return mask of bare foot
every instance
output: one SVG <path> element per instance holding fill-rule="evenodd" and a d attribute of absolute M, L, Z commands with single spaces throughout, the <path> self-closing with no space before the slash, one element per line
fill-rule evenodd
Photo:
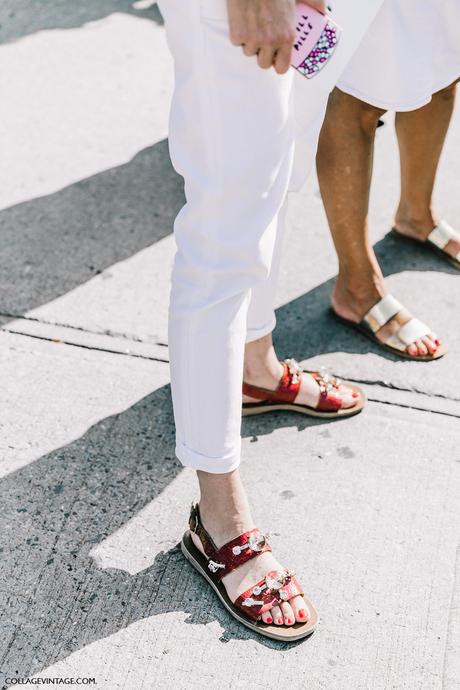
<path fill-rule="evenodd" d="M 269 362 L 251 351 L 247 345 L 246 351 L 244 377 L 245 383 L 272 391 L 276 391 L 284 371 L 282 363 L 277 358 L 271 345 L 272 351 Z M 319 384 L 309 373 L 303 372 L 301 376 L 301 384 L 295 402 L 300 405 L 305 405 L 314 408 L 318 406 L 321 393 Z M 357 404 L 360 395 L 344 384 L 339 384 L 334 391 L 334 396 L 340 399 L 342 408 L 350 408 Z M 243 403 L 260 402 L 247 395 L 243 395 Z"/>
<path fill-rule="evenodd" d="M 202 524 L 212 537 L 218 548 L 243 533 L 254 528 L 253 522 L 238 470 L 225 474 L 211 474 L 197 471 L 201 490 L 200 511 Z M 221 579 L 231 600 L 235 601 L 240 595 L 265 577 L 269 571 L 285 570 L 270 552 L 265 552 L 245 563 Z M 309 620 L 310 612 L 303 596 L 296 596 L 288 601 L 274 607 L 262 614 L 262 620 L 268 624 L 292 626 L 295 622 L 305 622 Z M 200 538 L 192 532 L 191 536 L 196 547 L 204 554 Z"/>
<path fill-rule="evenodd" d="M 380 276 L 376 275 L 356 286 L 351 286 L 349 281 L 339 275 L 331 299 L 332 306 L 338 315 L 348 320 L 359 323 L 371 308 L 387 294 L 383 280 Z M 436 334 L 432 333 L 406 346 L 406 352 L 412 356 L 425 356 L 429 353 L 434 354 L 441 343 Z M 376 333 L 376 337 L 384 344 L 392 335 L 396 334 L 400 327 L 413 318 L 409 311 L 403 309 L 397 314 Z"/>
<path fill-rule="evenodd" d="M 437 222 L 432 219 L 428 219 L 423 221 L 410 220 L 398 212 L 394 225 L 395 229 L 401 234 L 417 240 L 423 242 L 427 239 L 428 236 L 437 224 Z M 460 240 L 450 240 L 442 250 L 455 259 L 460 251 Z"/>

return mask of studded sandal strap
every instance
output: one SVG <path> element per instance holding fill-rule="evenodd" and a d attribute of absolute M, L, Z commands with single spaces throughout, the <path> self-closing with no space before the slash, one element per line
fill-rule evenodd
<path fill-rule="evenodd" d="M 315 379 L 320 389 L 320 397 L 316 409 L 320 411 L 336 411 L 342 407 L 342 400 L 337 389 L 341 382 L 339 381 L 325 371 L 321 370 L 316 372 L 309 372 L 311 376 Z"/>
<path fill-rule="evenodd" d="M 248 396 L 258 400 L 282 402 L 290 403 L 295 401 L 299 391 L 301 383 L 302 370 L 299 364 L 293 359 L 287 359 L 282 363 L 283 367 L 283 374 L 276 390 L 271 390 L 245 383 L 243 383 L 243 393 Z"/>
<path fill-rule="evenodd" d="M 265 536 L 256 528 L 240 535 L 219 548 L 214 543 L 212 539 L 201 523 L 198 506 L 193 504 L 189 522 L 190 529 L 199 536 L 208 560 L 207 565 L 210 577 L 216 582 L 251 559 L 257 557 L 263 553 L 272 550 Z"/>
<path fill-rule="evenodd" d="M 236 607 L 243 611 L 248 618 L 258 620 L 264 612 L 270 610 L 273 606 L 278 605 L 289 600 L 298 595 L 303 595 L 302 588 L 292 572 L 286 570 L 284 571 L 272 571 L 268 573 L 265 578 L 261 580 L 254 586 L 242 593 L 234 603 Z"/>

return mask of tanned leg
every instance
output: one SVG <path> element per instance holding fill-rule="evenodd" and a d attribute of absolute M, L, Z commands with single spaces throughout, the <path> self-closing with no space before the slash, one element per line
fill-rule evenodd
<path fill-rule="evenodd" d="M 347 319 L 357 322 L 387 293 L 382 274 L 369 239 L 368 228 L 368 206 L 373 163 L 374 142 L 378 119 L 385 112 L 336 89 L 331 95 L 325 120 L 320 137 L 317 159 L 317 168 L 321 192 L 339 262 L 339 273 L 332 297 L 332 306 L 338 314 Z M 414 356 L 435 352 L 440 342 L 433 334 L 408 346 L 407 351 Z M 377 333 L 377 337 L 384 341 L 412 316 L 404 309 Z"/>
<path fill-rule="evenodd" d="M 401 168 L 401 197 L 395 220 L 395 227 L 399 232 L 423 241 L 439 221 L 432 208 L 432 196 L 438 165 L 455 104 L 456 84 L 452 85 L 434 94 L 430 103 L 414 111 L 397 113 L 396 118 L 396 130 L 399 144 Z M 451 240 L 444 250 L 454 256 L 460 251 L 460 243 Z"/>

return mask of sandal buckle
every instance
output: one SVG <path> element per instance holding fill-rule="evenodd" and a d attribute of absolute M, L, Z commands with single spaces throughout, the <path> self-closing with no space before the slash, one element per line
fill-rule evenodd
<path fill-rule="evenodd" d="M 265 603 L 262 601 L 258 601 L 252 598 L 253 597 L 249 597 L 244 600 L 243 599 L 242 605 L 247 607 L 256 606 L 261 606 Z"/>
<path fill-rule="evenodd" d="M 210 559 L 208 563 L 208 569 L 213 573 L 217 573 L 219 569 L 225 569 L 225 564 L 219 563 L 216 562 Z"/>

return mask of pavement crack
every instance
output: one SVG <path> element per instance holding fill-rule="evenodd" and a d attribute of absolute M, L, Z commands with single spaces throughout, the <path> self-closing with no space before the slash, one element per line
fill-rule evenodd
<path fill-rule="evenodd" d="M 429 392 L 415 388 L 409 387 L 410 388 L 401 387 L 384 380 L 374 380 L 353 378 L 341 377 L 340 375 L 334 374 L 338 378 L 346 379 L 354 383 L 367 385 L 370 386 L 380 386 L 387 389 L 401 392 L 414 393 L 418 395 L 421 395 L 432 398 L 437 398 L 455 402 L 460 402 L 460 398 L 456 397 L 451 397 L 447 395 L 440 393 Z"/>
<path fill-rule="evenodd" d="M 386 405 L 415 410 L 438 415 L 451 417 L 455 418 L 460 419 L 460 414 L 436 410 L 428 409 L 424 407 L 395 402 L 388 401 L 384 401 L 376 398 L 368 397 L 368 401 Z"/>
<path fill-rule="evenodd" d="M 72 342 L 67 340 L 59 339 L 33 334 L 25 333 L 9 328 L 4 328 L 0 329 L 12 334 L 57 344 L 62 344 L 87 350 L 108 353 L 133 358 L 137 358 L 152 361 L 160 362 L 170 364 L 168 359 L 135 353 L 127 351 L 124 352 L 119 350 Z"/>
<path fill-rule="evenodd" d="M 5 312 L 0 312 L 0 317 L 3 317 L 16 320 L 22 320 L 49 326 L 64 328 L 92 335 L 105 336 L 123 339 L 132 342 L 145 344 L 147 341 L 142 338 L 142 337 L 129 333 L 120 332 L 109 329 L 99 330 L 89 329 L 84 327 L 66 323 L 51 321 L 41 318 L 33 317 L 24 315 Z M 160 347 L 167 347 L 167 344 L 159 340 L 155 340 L 155 341 L 148 343 Z M 1 327 L 1 330 L 8 330 L 4 327 Z"/>

